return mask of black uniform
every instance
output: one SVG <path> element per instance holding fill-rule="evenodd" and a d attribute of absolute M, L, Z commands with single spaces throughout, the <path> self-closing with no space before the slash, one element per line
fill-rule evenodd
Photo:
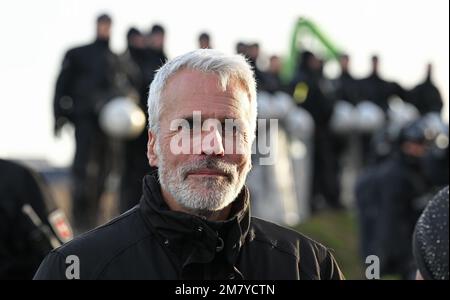
<path fill-rule="evenodd" d="M 149 165 L 146 152 L 148 137 L 147 129 L 145 130 L 136 138 L 125 142 L 124 149 L 124 168 L 121 181 L 120 202 L 120 211 L 124 212 L 130 209 L 137 204 L 142 192 L 142 178 L 153 169 Z M 164 64 L 167 58 L 163 51 L 152 49 L 138 49 L 130 46 L 125 56 L 129 58 L 123 63 L 128 66 L 129 71 L 127 74 L 135 89 L 139 95 L 139 104 L 142 110 L 147 114 L 147 106 L 148 92 L 150 84 L 153 80 L 155 72 Z M 131 74 L 131 68 L 135 70 Z"/>
<path fill-rule="evenodd" d="M 404 100 L 406 99 L 406 91 L 398 84 L 394 82 L 390 82 L 386 81 L 380 77 L 377 73 L 372 73 L 370 76 L 360 81 L 360 90 L 362 98 L 369 101 L 373 102 L 381 108 L 386 112 L 389 107 L 389 99 L 393 96 L 397 96 Z"/>
<path fill-rule="evenodd" d="M 65 256 L 70 255 L 78 255 L 80 263 L 80 279 L 342 279 L 343 277 L 336 262 L 328 249 L 298 233 L 258 219 L 250 217 L 248 190 L 245 187 L 234 203 L 231 217 L 225 222 L 210 222 L 196 216 L 170 210 L 162 198 L 157 176 L 153 174 L 144 179 L 144 194 L 139 205 L 106 225 L 84 235 L 50 253 L 44 261 L 35 275 L 35 279 L 65 279 Z"/>
<path fill-rule="evenodd" d="M 53 209 L 51 200 L 41 178 L 35 173 L 28 169 L 10 161 L 0 160 L 0 279 L 31 279 L 38 268 L 39 264 L 48 252 L 52 250 L 52 246 L 47 236 L 32 221 L 22 210 L 25 205 L 30 205 L 39 218 L 47 228 L 51 227 L 47 218 L 48 213 Z"/>
<path fill-rule="evenodd" d="M 333 150 L 334 140 L 329 124 L 334 108 L 334 101 L 325 95 L 321 86 L 321 75 L 313 70 L 309 70 L 306 62 L 307 58 L 305 53 L 299 71 L 291 84 L 291 89 L 294 99 L 298 105 L 306 110 L 312 115 L 315 124 L 314 143 L 313 195 L 314 196 L 323 196 L 329 205 L 334 208 L 341 208 L 340 197 L 340 189 L 338 181 L 337 157 L 335 151 Z M 317 203 L 311 202 L 313 212 L 317 209 Z"/>
<path fill-rule="evenodd" d="M 422 115 L 424 115 L 431 112 L 440 113 L 442 109 L 443 105 L 443 101 L 440 93 L 436 86 L 433 83 L 429 75 L 426 80 L 422 83 L 418 85 L 412 90 L 409 93 L 408 97 L 408 101 L 416 107 Z"/>
<path fill-rule="evenodd" d="M 420 213 L 416 203 L 417 199 L 429 193 L 432 187 L 425 175 L 419 162 L 399 153 L 395 154 L 377 166 L 370 167 L 358 182 L 356 190 L 357 204 L 360 220 L 362 251 L 363 257 L 375 254 L 380 258 L 382 274 L 399 274 L 406 278 L 411 275 L 413 268 L 412 264 L 413 260 L 411 251 L 412 235 L 415 223 Z"/>
<path fill-rule="evenodd" d="M 378 73 L 374 72 L 368 77 L 360 81 L 360 86 L 361 98 L 364 100 L 370 101 L 378 106 L 386 113 L 389 108 L 389 99 L 395 95 L 399 97 L 404 100 L 406 100 L 406 91 L 398 84 L 394 82 L 390 82 L 386 81 L 379 76 Z M 371 151 L 371 146 L 372 134 L 369 133 L 361 135 L 362 151 L 363 164 L 368 164 L 370 159 Z"/>
<path fill-rule="evenodd" d="M 348 102 L 354 105 L 356 105 L 360 102 L 361 98 L 360 93 L 360 82 L 354 78 L 349 72 L 343 71 L 340 76 L 336 79 L 335 83 L 336 87 L 335 96 L 337 100 L 343 100 Z"/>
<path fill-rule="evenodd" d="M 93 44 L 69 50 L 65 56 L 61 72 L 57 80 L 54 104 L 56 127 L 60 127 L 61 120 L 69 120 L 75 127 L 76 151 L 72 169 L 74 186 L 73 195 L 73 216 L 75 226 L 81 231 L 93 227 L 96 221 L 99 199 L 104 189 L 105 181 L 112 158 L 109 151 L 107 135 L 99 128 L 98 116 L 102 106 L 115 96 L 119 96 L 124 88 L 126 80 L 122 74 L 118 57 L 111 52 L 107 41 L 97 40 Z"/>

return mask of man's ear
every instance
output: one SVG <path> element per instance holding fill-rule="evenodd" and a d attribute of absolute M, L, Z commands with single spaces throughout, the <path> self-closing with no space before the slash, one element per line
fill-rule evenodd
<path fill-rule="evenodd" d="M 158 158 L 156 150 L 156 134 L 148 130 L 148 135 L 147 152 L 147 156 L 150 166 L 154 167 L 158 167 Z"/>

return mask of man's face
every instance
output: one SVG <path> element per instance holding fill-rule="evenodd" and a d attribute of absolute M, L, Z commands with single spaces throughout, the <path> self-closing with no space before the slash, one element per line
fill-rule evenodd
<path fill-rule="evenodd" d="M 129 40 L 129 44 L 130 46 L 135 48 L 142 49 L 145 47 L 145 43 L 144 38 L 143 36 L 139 34 L 134 34 L 136 35 L 131 36 Z"/>
<path fill-rule="evenodd" d="M 277 74 L 281 72 L 282 67 L 282 63 L 280 58 L 278 57 L 272 57 L 270 60 L 270 64 L 269 68 L 271 72 Z"/>
<path fill-rule="evenodd" d="M 111 22 L 107 21 L 99 21 L 97 25 L 97 38 L 101 40 L 108 40 L 110 39 L 111 31 Z"/>
<path fill-rule="evenodd" d="M 251 45 L 248 49 L 248 54 L 251 59 L 256 60 L 259 56 L 259 46 L 253 45 Z"/>
<path fill-rule="evenodd" d="M 159 168 L 159 175 L 162 189 L 170 194 L 176 202 L 185 208 L 196 212 L 221 210 L 233 202 L 243 187 L 247 175 L 251 167 L 251 151 L 250 102 L 248 95 L 238 83 L 232 80 L 225 91 L 220 87 L 217 75 L 188 70 L 181 70 L 168 81 L 162 96 L 165 102 L 160 118 L 160 132 L 154 145 L 156 156 L 155 160 L 150 159 L 150 163 Z M 189 154 L 174 154 L 173 141 L 180 136 L 188 137 L 189 142 Z M 212 126 L 199 131 L 192 130 L 193 112 L 200 112 L 202 122 L 208 119 L 213 119 L 218 122 L 205 122 L 200 125 L 213 124 L 220 126 Z M 228 119 L 240 124 L 238 129 L 226 132 L 224 123 Z M 191 130 L 178 128 L 177 120 L 188 120 Z M 224 144 L 230 141 L 230 135 L 234 145 L 231 152 Z M 150 133 L 149 146 L 152 138 Z M 240 146 L 242 151 L 236 151 Z"/>
<path fill-rule="evenodd" d="M 428 149 L 427 145 L 424 143 L 408 142 L 404 142 L 402 145 L 402 149 L 404 153 L 412 157 L 417 158 L 421 158 L 425 156 Z"/>
<path fill-rule="evenodd" d="M 309 58 L 308 65 L 310 69 L 311 70 L 315 72 L 319 72 L 321 68 L 321 61 L 319 59 L 314 56 L 313 56 Z"/>
<path fill-rule="evenodd" d="M 340 64 L 342 71 L 348 71 L 349 67 L 349 58 L 345 56 L 344 56 L 340 58 Z"/>
<path fill-rule="evenodd" d="M 202 49 L 207 49 L 211 48 L 210 45 L 210 40 L 207 38 L 200 38 L 199 41 L 199 47 Z"/>
<path fill-rule="evenodd" d="M 164 46 L 164 42 L 165 38 L 164 33 L 160 32 L 155 32 L 150 35 L 150 43 L 152 48 L 160 50 L 163 50 Z"/>

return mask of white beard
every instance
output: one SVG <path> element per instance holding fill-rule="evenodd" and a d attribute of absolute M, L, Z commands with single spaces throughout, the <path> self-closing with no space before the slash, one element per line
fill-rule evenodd
<path fill-rule="evenodd" d="M 157 149 L 160 164 L 158 168 L 159 180 L 163 189 L 167 191 L 174 197 L 175 201 L 183 207 L 192 212 L 201 215 L 221 210 L 231 204 L 238 196 L 244 185 L 248 171 L 243 172 L 243 174 L 239 174 L 237 167 L 220 159 L 211 156 L 207 156 L 198 162 L 191 162 L 187 163 L 175 170 L 166 169 L 166 160 L 162 152 Z M 222 176 L 207 178 L 190 178 L 187 173 L 202 168 L 209 168 L 219 170 L 229 176 L 226 177 Z"/>

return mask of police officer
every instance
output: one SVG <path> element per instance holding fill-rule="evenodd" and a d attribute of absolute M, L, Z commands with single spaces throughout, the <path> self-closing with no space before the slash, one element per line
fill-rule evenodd
<path fill-rule="evenodd" d="M 282 65 L 281 58 L 275 55 L 271 55 L 269 62 L 269 67 L 267 71 L 263 73 L 263 80 L 264 84 L 261 88 L 266 91 L 272 94 L 279 91 L 288 92 L 287 87 L 282 83 L 281 76 Z"/>
<path fill-rule="evenodd" d="M 358 181 L 356 189 L 357 207 L 360 217 L 361 238 L 363 258 L 373 254 L 377 255 L 380 259 L 382 273 L 400 275 L 406 279 L 411 278 L 414 269 L 411 248 L 411 239 L 415 223 L 420 213 L 420 199 L 433 191 L 433 184 L 427 176 L 424 164 L 431 142 L 427 136 L 426 122 L 422 119 L 412 123 L 401 130 L 395 145 L 395 150 L 391 155 L 379 164 L 368 168 Z"/>
<path fill-rule="evenodd" d="M 297 105 L 307 110 L 313 117 L 315 124 L 314 149 L 313 199 L 311 203 L 311 208 L 314 213 L 320 206 L 318 200 L 322 198 L 332 208 L 341 209 L 342 205 L 339 198 L 340 193 L 337 175 L 337 168 L 336 164 L 337 158 L 333 149 L 333 138 L 329 126 L 334 107 L 334 101 L 325 95 L 321 85 L 322 76 L 321 71 L 322 66 L 320 61 L 312 52 L 306 51 L 301 54 L 299 68 L 297 74 L 291 84 L 291 90 Z"/>
<path fill-rule="evenodd" d="M 400 85 L 395 82 L 390 82 L 385 80 L 380 77 L 379 72 L 379 57 L 375 55 L 371 57 L 372 68 L 372 72 L 368 77 L 361 80 L 361 95 L 363 99 L 371 101 L 376 104 L 380 107 L 386 112 L 389 107 L 389 99 L 393 96 L 397 96 L 405 100 L 406 98 L 406 92 Z"/>
<path fill-rule="evenodd" d="M 81 232 L 96 225 L 96 221 L 99 199 L 103 192 L 108 171 L 108 167 L 111 163 L 111 157 L 108 151 L 108 139 L 99 127 L 98 116 L 103 105 L 116 96 L 120 95 L 125 80 L 121 73 L 118 58 L 109 48 L 109 43 L 112 19 L 106 14 L 97 17 L 96 30 L 96 40 L 90 44 L 69 50 L 65 55 L 61 71 L 57 80 L 54 102 L 55 126 L 55 134 L 58 135 L 61 128 L 66 122 L 72 123 L 75 128 L 76 151 L 72 169 L 73 175 L 73 219 L 75 227 Z"/>
<path fill-rule="evenodd" d="M 265 85 L 266 87 L 265 77 L 263 72 L 258 66 L 258 61 L 260 54 L 260 47 L 259 43 L 254 43 L 247 45 L 246 51 L 246 55 L 250 64 L 252 67 L 254 71 L 258 90 L 266 90 Z"/>
<path fill-rule="evenodd" d="M 204 32 L 200 34 L 198 40 L 198 44 L 200 49 L 212 49 L 211 40 L 211 38 L 209 34 L 205 32 Z"/>
<path fill-rule="evenodd" d="M 340 66 L 341 70 L 341 74 L 340 75 L 335 82 L 336 88 L 335 94 L 337 99 L 346 101 L 354 105 L 358 104 L 361 99 L 360 94 L 359 82 L 351 75 L 349 71 L 350 57 L 346 54 L 342 54 L 339 59 Z"/>
<path fill-rule="evenodd" d="M 140 95 L 144 90 L 146 81 L 144 77 L 144 73 L 143 66 L 145 58 L 145 42 L 143 34 L 139 30 L 133 27 L 128 30 L 126 38 L 127 42 L 127 47 L 124 53 L 119 56 L 120 63 L 128 82 L 131 89 L 129 94 L 133 95 L 133 99 L 135 99 L 141 106 Z"/>
<path fill-rule="evenodd" d="M 443 107 L 443 103 L 441 95 L 439 91 L 433 82 L 432 77 L 432 72 L 433 68 L 432 64 L 428 64 L 427 69 L 427 74 L 425 80 L 421 84 L 417 85 L 414 89 L 409 92 L 408 101 L 414 105 L 419 111 L 423 115 L 431 112 L 440 113 Z"/>
<path fill-rule="evenodd" d="M 150 32 L 146 38 L 146 60 L 145 64 L 146 74 L 145 74 L 148 79 L 148 83 L 151 83 L 153 79 L 155 71 L 161 67 L 167 60 L 167 56 L 164 49 L 165 43 L 165 29 L 161 24 L 156 24 L 152 26 Z"/>
<path fill-rule="evenodd" d="M 56 207 L 44 181 L 38 174 L 27 168 L 14 162 L 0 159 L 0 279 L 31 279 L 39 266 L 41 260 L 55 247 L 72 238 L 70 226 L 62 212 L 55 211 Z"/>
<path fill-rule="evenodd" d="M 162 25 L 156 24 L 151 27 L 150 33 L 146 36 L 142 35 L 137 29 L 131 29 L 128 33 L 128 51 L 130 54 L 129 62 L 125 62 L 125 66 L 134 65 L 136 70 L 131 81 L 134 88 L 138 93 L 139 103 L 140 108 L 147 113 L 147 101 L 148 89 L 153 79 L 155 71 L 159 69 L 167 59 L 164 49 L 165 39 L 165 30 Z M 124 168 L 122 173 L 120 193 L 120 201 L 119 208 L 121 212 L 125 212 L 137 204 L 142 193 L 142 178 L 148 173 L 153 170 L 147 163 L 147 159 L 145 151 L 148 139 L 147 134 L 144 130 L 137 138 L 125 142 L 124 149 Z M 131 74 L 127 71 L 127 78 Z"/>
<path fill-rule="evenodd" d="M 135 28 L 131 28 L 127 34 L 127 50 L 120 57 L 122 66 L 126 71 L 127 78 L 136 93 L 139 107 L 146 113 L 146 104 L 148 88 L 153 77 L 152 73 L 156 70 L 158 57 L 162 52 L 146 49 L 145 44 L 145 38 L 143 34 Z M 141 194 L 142 190 L 142 179 L 151 169 L 146 162 L 145 150 L 147 142 L 147 135 L 145 131 L 136 138 L 124 142 L 123 155 L 123 166 L 120 189 L 120 199 L 119 208 L 120 212 L 124 212 L 136 205 Z"/>

